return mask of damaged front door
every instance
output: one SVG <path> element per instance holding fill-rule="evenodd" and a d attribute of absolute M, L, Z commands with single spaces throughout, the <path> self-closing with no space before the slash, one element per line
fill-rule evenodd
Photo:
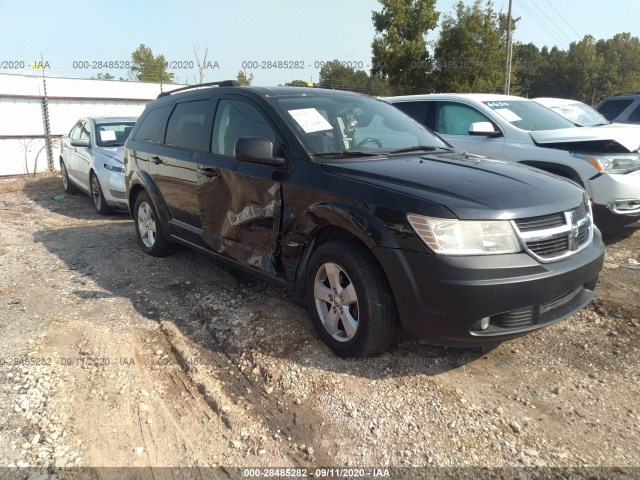
<path fill-rule="evenodd" d="M 210 248 L 226 257 L 273 275 L 276 271 L 275 259 L 281 207 L 281 186 L 275 167 L 239 161 L 233 157 L 236 140 L 243 137 L 264 137 L 275 143 L 276 136 L 270 124 L 257 107 L 247 101 L 232 99 L 221 99 L 217 106 L 211 145 L 211 153 L 206 164 L 199 165 L 200 184 L 199 199 L 204 241 Z"/>

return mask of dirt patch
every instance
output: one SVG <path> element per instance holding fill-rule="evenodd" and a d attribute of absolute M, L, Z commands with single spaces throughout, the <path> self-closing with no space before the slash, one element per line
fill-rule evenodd
<path fill-rule="evenodd" d="M 594 301 L 587 309 L 552 327 L 490 349 L 443 349 L 401 336 L 381 358 L 352 362 L 336 358 L 316 337 L 306 312 L 282 289 L 221 268 L 202 255 L 182 248 L 162 260 L 144 255 L 137 246 L 132 222 L 125 213 L 102 218 L 94 213 L 89 197 L 64 194 L 58 177 L 30 179 L 0 181 L 0 345 L 2 349 L 0 416 L 0 467 L 108 466 L 167 467 L 462 466 L 537 467 L 640 466 L 640 349 L 640 236 L 637 225 L 620 226 L 607 233 L 606 262 Z"/>

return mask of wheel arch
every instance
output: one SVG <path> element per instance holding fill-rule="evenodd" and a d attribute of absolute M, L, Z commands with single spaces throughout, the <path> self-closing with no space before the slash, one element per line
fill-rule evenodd
<path fill-rule="evenodd" d="M 135 204 L 138 196 L 143 192 L 147 193 L 157 212 L 165 234 L 169 231 L 169 224 L 170 214 L 166 203 L 159 189 L 151 177 L 147 172 L 137 171 L 131 178 L 127 190 L 127 203 L 131 217 L 135 219 Z"/>
<path fill-rule="evenodd" d="M 368 212 L 363 211 L 351 205 L 329 204 L 323 204 L 312 207 L 306 211 L 305 218 L 297 225 L 304 226 L 304 240 L 300 249 L 289 252 L 286 246 L 288 242 L 286 237 L 283 243 L 285 247 L 283 251 L 286 264 L 295 264 L 294 283 L 294 288 L 297 295 L 302 298 L 304 294 L 305 282 L 309 261 L 314 252 L 322 245 L 334 241 L 344 241 L 360 248 L 370 257 L 371 261 L 376 263 L 384 275 L 387 282 L 386 273 L 377 259 L 371 251 L 373 247 L 383 245 L 397 247 L 397 244 L 381 221 Z M 296 259 L 294 251 L 300 251 Z"/>
<path fill-rule="evenodd" d="M 581 188 L 585 189 L 585 184 L 579 173 L 575 169 L 570 166 L 565 165 L 553 162 L 534 160 L 525 160 L 518 163 L 536 168 L 568 179 L 578 184 Z"/>

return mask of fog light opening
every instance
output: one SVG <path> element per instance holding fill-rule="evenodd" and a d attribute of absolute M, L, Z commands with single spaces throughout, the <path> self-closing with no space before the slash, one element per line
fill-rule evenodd
<path fill-rule="evenodd" d="M 480 329 L 483 330 L 483 331 L 488 329 L 490 325 L 490 317 L 484 317 L 480 322 Z"/>

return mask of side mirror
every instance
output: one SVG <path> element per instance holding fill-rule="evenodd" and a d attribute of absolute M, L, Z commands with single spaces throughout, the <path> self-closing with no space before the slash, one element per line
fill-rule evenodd
<path fill-rule="evenodd" d="M 502 135 L 501 131 L 496 131 L 493 124 L 490 122 L 475 122 L 470 125 L 468 132 L 469 135 L 475 136 L 498 137 Z"/>
<path fill-rule="evenodd" d="M 234 152 L 234 156 L 236 160 L 267 165 L 278 166 L 283 166 L 286 160 L 274 156 L 274 146 L 272 141 L 264 137 L 241 137 L 236 142 Z"/>
<path fill-rule="evenodd" d="M 90 146 L 90 140 L 78 139 L 72 139 L 70 143 L 72 145 L 70 146 L 78 147 L 82 147 L 89 148 Z"/>

